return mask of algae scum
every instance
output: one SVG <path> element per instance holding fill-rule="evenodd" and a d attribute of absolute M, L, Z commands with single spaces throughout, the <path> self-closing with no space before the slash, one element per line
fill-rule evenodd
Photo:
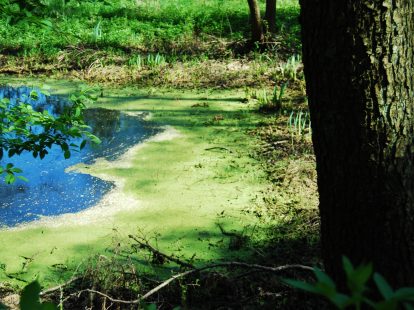
<path fill-rule="evenodd" d="M 23 175 L 30 181 L 26 182 L 19 180 L 12 185 L 8 185 L 3 182 L 0 183 L 0 226 L 12 227 L 18 224 L 35 220 L 43 216 L 53 216 L 68 213 L 74 213 L 95 205 L 114 185 L 110 182 L 105 181 L 93 176 L 76 172 L 65 172 L 66 168 L 81 162 L 90 163 L 99 158 L 104 158 L 108 160 L 115 160 L 130 147 L 144 140 L 160 131 L 154 124 L 144 121 L 142 115 L 129 115 L 119 111 L 99 108 L 85 110 L 84 115 L 86 123 L 91 127 L 92 133 L 99 137 L 103 143 L 99 145 L 88 144 L 82 151 L 73 152 L 70 158 L 65 160 L 61 148 L 54 145 L 44 159 L 34 158 L 32 154 L 26 153 L 10 158 L 6 156 L 1 160 L 0 165 L 4 166 L 8 163 L 12 163 L 17 167 L 23 170 Z M 47 111 L 50 115 L 58 116 L 70 102 L 66 98 L 55 96 L 46 96 L 37 89 L 26 87 L 0 87 L 0 99 L 9 98 L 11 103 L 22 102 L 30 105 L 37 111 Z M 37 92 L 37 100 L 31 99 L 30 94 L 33 90 Z M 72 140 L 68 143 L 79 143 L 79 141 Z"/>

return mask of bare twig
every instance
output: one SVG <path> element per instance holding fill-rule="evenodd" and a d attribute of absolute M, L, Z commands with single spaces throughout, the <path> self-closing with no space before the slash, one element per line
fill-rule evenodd
<path fill-rule="evenodd" d="M 233 153 L 233 151 L 229 149 L 228 148 L 215 146 L 216 147 L 213 147 L 205 148 L 206 151 L 219 150 L 226 151 L 230 153 Z"/>
<path fill-rule="evenodd" d="M 132 235 L 127 236 L 132 239 L 136 242 L 142 247 L 148 250 L 154 254 L 158 256 L 159 256 L 163 257 L 172 262 L 174 262 L 183 267 L 185 267 L 194 269 L 197 268 L 193 265 L 187 262 L 181 260 L 177 258 L 163 253 L 154 248 L 147 242 L 143 242 L 139 240 L 139 239 Z"/>
<path fill-rule="evenodd" d="M 75 277 L 73 278 L 72 278 L 66 282 L 62 284 L 48 289 L 43 291 L 38 295 L 43 296 L 45 295 L 61 289 L 80 279 L 83 277 Z"/>
<path fill-rule="evenodd" d="M 106 298 L 112 302 L 116 303 L 127 304 L 137 304 L 141 302 L 142 300 L 141 298 L 134 300 L 129 301 L 117 299 L 113 298 L 106 294 L 96 290 L 92 289 L 85 289 L 78 292 L 77 291 L 77 295 L 79 298 L 81 294 L 86 293 L 90 293 L 99 295 Z"/>
<path fill-rule="evenodd" d="M 217 223 L 217 225 L 219 228 L 221 232 L 224 236 L 233 237 L 239 237 L 237 238 L 243 237 L 243 235 L 238 233 L 232 232 L 230 232 L 226 231 L 220 223 Z"/>
<path fill-rule="evenodd" d="M 72 275 L 72 276 L 69 280 L 62 284 L 48 289 L 41 292 L 40 293 L 39 295 L 42 296 L 53 292 L 57 290 L 60 290 L 72 283 L 82 278 L 83 277 L 75 277 L 75 275 L 78 271 L 81 265 L 82 265 L 82 261 L 81 263 L 79 263 Z"/>
<path fill-rule="evenodd" d="M 163 282 L 159 285 L 154 288 L 141 297 L 140 300 L 144 300 L 150 296 L 157 292 L 170 283 L 179 278 L 181 278 L 193 273 L 200 271 L 199 269 L 193 269 L 175 275 Z"/>

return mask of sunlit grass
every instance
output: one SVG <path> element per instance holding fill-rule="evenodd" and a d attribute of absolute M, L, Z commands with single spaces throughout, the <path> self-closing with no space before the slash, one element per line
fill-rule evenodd
<path fill-rule="evenodd" d="M 208 42 L 218 40 L 238 40 L 249 36 L 248 7 L 246 1 L 236 0 L 134 0 L 97 2 L 83 1 L 69 1 L 64 4 L 56 5 L 55 1 L 50 0 L 45 2 L 50 9 L 35 13 L 53 21 L 55 27 L 51 28 L 33 27 L 27 23 L 20 23 L 14 24 L 5 19 L 0 20 L 0 52 L 17 54 L 30 56 L 41 53 L 47 56 L 56 54 L 60 49 L 64 49 L 70 46 L 87 46 L 120 52 L 126 49 L 136 49 L 173 54 L 201 50 L 200 42 Z M 281 33 L 290 32 L 297 36 L 299 6 L 297 0 L 280 0 L 278 4 L 278 27 Z M 260 5 L 264 11 L 264 0 Z M 212 48 L 205 48 L 203 52 L 207 52 Z"/>

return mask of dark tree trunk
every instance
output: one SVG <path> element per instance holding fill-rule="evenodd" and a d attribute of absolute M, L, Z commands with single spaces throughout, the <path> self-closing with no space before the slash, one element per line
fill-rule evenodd
<path fill-rule="evenodd" d="M 301 14 L 303 45 L 303 56 L 313 131 L 313 140 L 317 163 L 321 224 L 322 254 L 326 270 L 340 280 L 341 256 L 346 254 L 354 263 L 373 262 L 375 270 L 381 273 L 395 286 L 414 285 L 414 83 L 414 14 L 414 0 L 386 0 L 382 1 L 362 0 L 301 0 Z"/>
<path fill-rule="evenodd" d="M 276 33 L 276 0 L 266 0 L 265 20 L 266 21 L 267 29 L 268 31 L 272 33 Z"/>
<path fill-rule="evenodd" d="M 252 41 L 255 42 L 263 42 L 264 38 L 264 36 L 261 19 L 260 9 L 257 0 L 247 0 L 248 2 L 250 13 L 250 19 L 252 30 Z"/>

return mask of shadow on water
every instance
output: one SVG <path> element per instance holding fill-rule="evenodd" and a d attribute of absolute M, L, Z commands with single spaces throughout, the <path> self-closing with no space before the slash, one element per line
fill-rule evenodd
<path fill-rule="evenodd" d="M 19 181 L 12 185 L 7 185 L 0 181 L 0 226 L 14 226 L 20 223 L 35 220 L 42 216 L 50 216 L 81 211 L 96 204 L 114 185 L 110 183 L 89 175 L 74 172 L 66 173 L 65 168 L 80 162 L 92 163 L 95 159 L 102 157 L 108 160 L 114 160 L 124 153 L 128 148 L 146 139 L 160 131 L 155 125 L 143 120 L 143 114 L 126 114 L 118 111 L 99 108 L 85 110 L 84 114 L 85 122 L 91 127 L 91 131 L 103 141 L 100 145 L 89 144 L 81 151 L 73 152 L 69 159 L 65 160 L 60 147 L 54 146 L 49 150 L 49 154 L 42 160 L 33 157 L 29 152 L 10 158 L 6 157 L 1 160 L 0 164 L 4 165 L 10 162 L 23 170 L 23 174 L 30 182 Z M 55 96 L 46 96 L 37 89 L 25 87 L 14 88 L 10 87 L 0 87 L 0 99 L 9 98 L 12 104 L 19 102 L 30 104 L 37 112 L 46 110 L 53 116 L 59 115 L 70 102 L 64 98 Z M 38 95 L 36 100 L 30 99 L 30 93 L 34 89 Z M 79 139 L 72 139 L 70 143 L 80 143 Z"/>

